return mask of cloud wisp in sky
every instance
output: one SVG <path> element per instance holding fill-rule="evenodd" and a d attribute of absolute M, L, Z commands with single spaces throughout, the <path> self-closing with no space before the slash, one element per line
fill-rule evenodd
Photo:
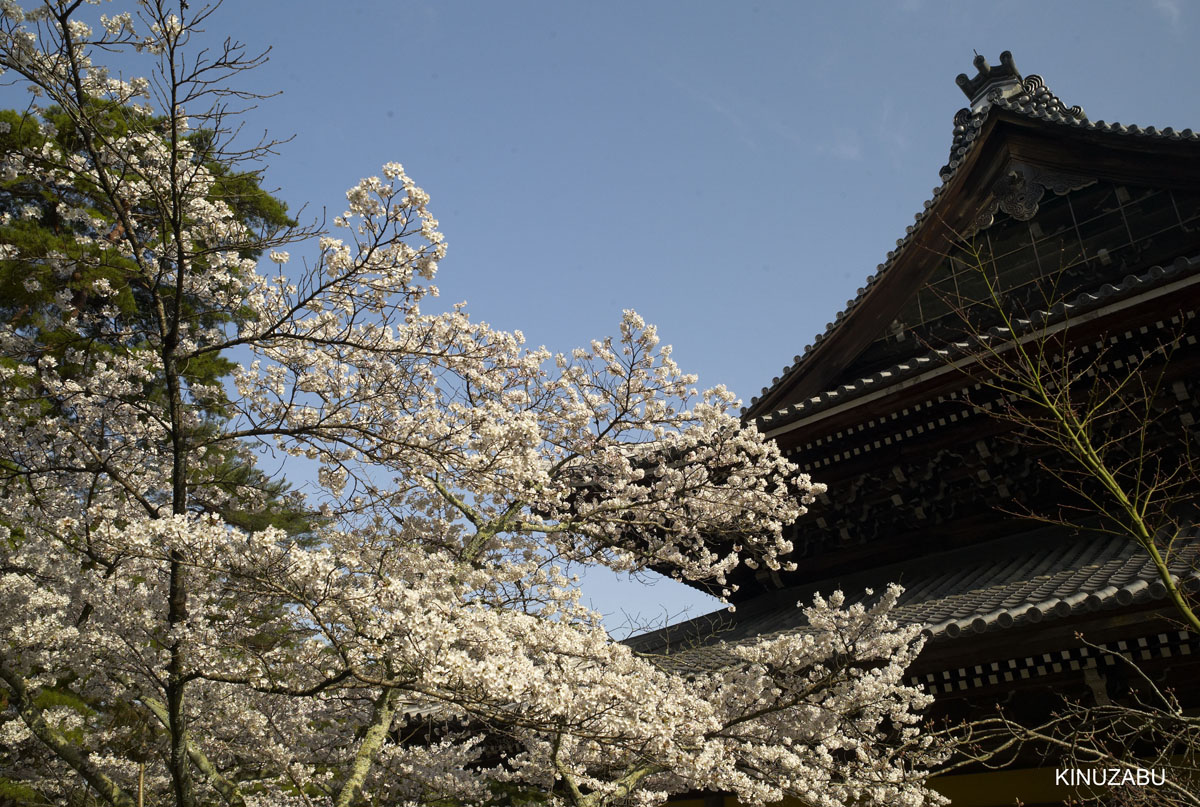
<path fill-rule="evenodd" d="M 1164 17 L 1166 21 L 1172 25 L 1178 24 L 1182 16 L 1183 8 L 1181 0 L 1152 0 L 1152 5 L 1154 9 Z"/>

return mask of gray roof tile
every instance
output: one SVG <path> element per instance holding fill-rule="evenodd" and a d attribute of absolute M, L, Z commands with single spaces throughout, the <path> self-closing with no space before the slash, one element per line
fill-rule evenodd
<path fill-rule="evenodd" d="M 829 594 L 840 588 L 851 602 L 866 600 L 865 590 L 882 591 L 891 581 L 906 586 L 894 613 L 898 623 L 923 625 L 934 642 L 1020 627 L 1094 611 L 1164 599 L 1166 591 L 1147 555 L 1131 541 L 1123 537 L 1091 532 L 1060 538 L 1044 531 L 1017 538 L 1008 538 L 931 558 L 927 557 L 830 581 L 767 594 L 740 606 L 739 613 L 720 612 L 628 640 L 636 650 L 658 654 L 663 666 L 679 669 L 711 669 L 732 661 L 726 647 L 781 631 L 806 631 L 802 610 L 795 604 L 811 602 L 814 593 Z M 1200 544 L 1194 531 L 1169 560 L 1173 576 L 1192 591 L 1200 587 Z"/>

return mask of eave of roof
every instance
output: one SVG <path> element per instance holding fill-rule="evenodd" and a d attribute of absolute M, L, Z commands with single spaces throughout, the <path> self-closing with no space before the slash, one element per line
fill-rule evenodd
<path fill-rule="evenodd" d="M 839 589 L 847 593 L 847 603 L 868 601 L 868 590 L 881 591 L 892 581 L 906 586 L 892 616 L 901 625 L 920 624 L 934 644 L 963 640 L 972 636 L 1016 629 L 1108 609 L 1116 609 L 1164 601 L 1167 592 L 1149 558 L 1139 547 L 1123 536 L 1084 532 L 1068 537 L 1051 538 L 1043 530 L 1020 538 L 1006 538 L 946 553 L 936 558 L 924 558 L 764 595 L 743 605 L 738 613 L 708 615 L 629 641 L 637 651 L 660 654 L 660 664 L 685 671 L 719 668 L 732 660 L 727 647 L 782 633 L 808 630 L 802 609 L 818 592 L 826 596 Z M 1179 584 L 1192 591 L 1200 587 L 1200 544 L 1194 536 L 1170 558 L 1170 571 Z"/>
<path fill-rule="evenodd" d="M 1178 258 L 1168 266 L 1155 266 L 1140 274 L 1127 276 L 1118 285 L 1108 283 L 1044 310 L 1036 310 L 1026 319 L 1018 319 L 1015 324 L 1024 328 L 1022 333 L 1014 334 L 1003 328 L 992 328 L 983 336 L 998 344 L 1030 333 L 1045 334 L 1056 325 L 1081 323 L 1089 314 L 1102 313 L 1121 302 L 1139 302 L 1154 293 L 1167 294 L 1200 282 L 1200 256 Z M 782 429 L 835 407 L 854 404 L 871 394 L 881 396 L 933 371 L 953 371 L 961 367 L 959 360 L 978 350 L 974 343 L 961 340 L 864 377 L 758 417 L 756 421 L 759 429 L 770 436 L 777 436 Z"/>

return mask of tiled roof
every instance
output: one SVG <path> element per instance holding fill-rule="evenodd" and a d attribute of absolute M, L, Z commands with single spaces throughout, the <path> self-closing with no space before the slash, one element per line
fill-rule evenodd
<path fill-rule="evenodd" d="M 956 114 L 950 160 L 940 171 L 941 184 L 933 189 L 931 197 L 915 216 L 914 224 L 907 227 L 904 236 L 896 241 L 896 249 L 888 253 L 885 262 L 878 265 L 875 273 L 868 275 L 864 284 L 835 317 L 802 353 L 794 356 L 792 364 L 784 367 L 779 375 L 743 408 L 743 413 L 783 383 L 808 357 L 817 346 L 832 334 L 913 241 L 915 235 L 931 217 L 931 212 L 956 175 L 959 168 L 978 142 L 978 136 L 993 109 L 999 109 L 1031 119 L 1078 129 L 1135 137 L 1200 142 L 1200 135 L 1189 128 L 1181 131 L 1168 127 L 1161 129 L 1088 120 L 1079 106 L 1068 107 L 1049 91 L 1041 77 L 1033 74 L 1021 80 L 1020 91 L 1006 95 L 1002 88 L 992 89 L 982 101 L 971 109 L 963 109 Z M 1011 62 L 1011 53 L 1002 54 L 1002 61 Z M 971 92 L 964 85 L 964 92 Z"/>
<path fill-rule="evenodd" d="M 900 624 L 923 624 L 934 642 L 950 641 L 979 634 L 1002 631 L 1085 613 L 1162 600 L 1167 592 L 1146 554 L 1126 537 L 1088 532 L 1060 539 L 1044 531 L 1022 537 L 1000 539 L 987 544 L 857 574 L 840 579 L 771 593 L 738 607 L 739 613 L 719 613 L 629 640 L 636 650 L 661 653 L 663 665 L 679 669 L 709 669 L 722 666 L 731 659 L 724 647 L 774 633 L 807 630 L 799 603 L 808 604 L 816 592 L 827 595 L 839 588 L 847 593 L 847 602 L 865 599 L 865 589 L 881 592 L 892 581 L 906 587 L 893 614 Z M 1200 586 L 1200 543 L 1192 536 L 1169 558 L 1172 575 L 1193 592 Z"/>
<path fill-rule="evenodd" d="M 760 416 L 757 421 L 764 430 L 775 428 L 798 417 L 810 415 L 833 406 L 948 364 L 953 358 L 971 353 L 977 346 L 967 342 L 956 342 L 921 356 L 912 357 L 901 363 L 795 403 L 777 411 Z M 1132 297 L 1172 281 L 1200 273 L 1200 255 L 1189 258 L 1179 257 L 1169 266 L 1155 266 L 1140 274 L 1127 276 L 1118 284 L 1107 283 L 1097 289 L 1083 293 L 1048 310 L 1035 310 L 1029 318 L 1016 320 L 1016 324 L 1028 327 L 1040 327 L 1095 310 L 1124 298 Z M 986 335 L 994 340 L 1007 340 L 1013 335 L 1005 328 L 991 328 Z"/>

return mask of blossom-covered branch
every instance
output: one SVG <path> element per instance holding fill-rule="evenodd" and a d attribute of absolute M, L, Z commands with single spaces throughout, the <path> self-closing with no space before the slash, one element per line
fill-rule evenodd
<path fill-rule="evenodd" d="M 889 619 L 895 590 L 869 608 L 819 600 L 807 610 L 810 631 L 725 649 L 726 662 L 684 673 L 612 640 L 568 573 L 571 563 L 600 564 L 625 572 L 654 568 L 721 586 L 738 563 L 784 566 L 791 548 L 782 532 L 822 490 L 734 414 L 735 398 L 721 386 L 701 392 L 636 312 L 625 312 L 617 336 L 559 355 L 471 318 L 464 305 L 436 308 L 434 280 L 446 247 L 426 194 L 396 162 L 354 185 L 330 229 L 298 228 L 258 186 L 257 163 L 275 144 L 235 145 L 229 119 L 250 95 L 234 87 L 238 74 L 262 62 L 235 43 L 197 52 L 190 41 L 216 9 L 148 0 L 131 12 L 82 21 L 92 4 L 50 1 L 28 10 L 0 2 L 0 65 L 35 91 L 29 111 L 0 115 L 0 278 L 11 290 L 0 332 L 0 642 L 6 709 L 0 713 L 0 778 L 51 803 L 85 788 L 109 802 L 258 805 L 489 804 L 518 797 L 593 807 L 704 788 L 732 792 L 749 805 L 793 795 L 816 803 L 914 805 L 935 801 L 922 782 L 938 750 L 916 738 L 915 717 L 929 699 L 901 679 L 921 640 Z M 264 450 L 316 464 L 319 490 L 306 500 L 257 468 Z M 150 60 L 148 79 L 117 79 L 93 58 L 114 51 Z M 919 749 L 901 759 L 896 743 Z"/>

